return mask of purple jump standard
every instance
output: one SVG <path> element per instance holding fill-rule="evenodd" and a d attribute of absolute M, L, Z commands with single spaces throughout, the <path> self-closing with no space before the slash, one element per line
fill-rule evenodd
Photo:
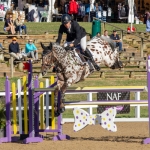
<path fill-rule="evenodd" d="M 43 140 L 43 138 L 38 136 L 35 136 L 35 132 L 34 127 L 35 123 L 34 122 L 34 103 L 32 97 L 34 97 L 32 91 L 32 65 L 31 61 L 29 61 L 29 65 L 28 80 L 28 85 L 29 101 L 29 137 L 24 140 L 23 139 L 23 143 L 27 144 L 28 143 L 33 143 L 42 142 Z"/>
<path fill-rule="evenodd" d="M 148 93 L 148 109 L 149 123 L 149 137 L 143 140 L 143 143 L 146 144 L 150 144 L 150 56 L 148 56 L 147 67 L 147 79 Z"/>

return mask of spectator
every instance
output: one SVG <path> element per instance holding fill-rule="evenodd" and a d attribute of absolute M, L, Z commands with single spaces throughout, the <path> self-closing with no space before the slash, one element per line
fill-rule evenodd
<path fill-rule="evenodd" d="M 14 57 L 18 60 L 20 60 L 22 57 L 20 53 L 19 44 L 17 42 L 15 37 L 12 38 L 12 43 L 9 44 L 9 51 L 10 55 Z"/>
<path fill-rule="evenodd" d="M 18 15 L 18 17 L 15 21 L 14 23 L 16 28 L 15 29 L 16 32 L 20 31 L 19 32 L 20 36 L 22 33 L 22 31 L 23 29 L 26 35 L 27 33 L 26 25 L 24 25 L 21 19 L 21 15 Z"/>
<path fill-rule="evenodd" d="M 148 11 L 145 12 L 146 16 L 146 32 L 150 32 L 150 12 Z"/>
<path fill-rule="evenodd" d="M 119 47 L 119 52 L 122 52 L 122 43 L 120 37 L 118 35 L 116 30 L 113 30 L 113 33 L 110 37 L 114 42 L 115 47 Z"/>
<path fill-rule="evenodd" d="M 33 40 L 31 39 L 29 39 L 28 42 L 25 47 L 25 52 L 27 55 L 27 57 L 32 58 L 34 59 L 32 60 L 38 60 L 38 54 L 36 46 L 33 44 Z"/>
<path fill-rule="evenodd" d="M 5 50 L 5 49 L 2 44 L 1 42 L 0 44 L 0 50 Z"/>
<path fill-rule="evenodd" d="M 103 34 L 102 37 L 105 36 L 103 37 L 110 38 L 108 34 L 108 31 L 106 29 L 104 32 L 104 36 Z"/>
<path fill-rule="evenodd" d="M 116 44 L 112 39 L 111 40 L 109 34 L 108 36 L 108 31 L 106 29 L 104 32 L 104 35 L 101 36 L 101 40 L 102 39 L 106 42 L 108 42 L 114 52 L 116 45 Z"/>
<path fill-rule="evenodd" d="M 12 16 L 11 14 L 8 19 L 6 19 L 4 26 L 4 31 L 11 31 L 12 35 L 13 34 L 17 33 L 15 31 L 15 27 L 13 23 Z"/>

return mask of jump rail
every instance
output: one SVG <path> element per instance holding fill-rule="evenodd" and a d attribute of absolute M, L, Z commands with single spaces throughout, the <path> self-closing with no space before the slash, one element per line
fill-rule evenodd
<path fill-rule="evenodd" d="M 142 100 L 138 101 L 134 100 L 132 101 L 128 100 L 126 101 L 95 101 L 89 102 L 85 101 L 84 103 L 84 101 L 70 102 L 65 102 L 65 105 L 72 105 L 70 106 L 77 105 L 121 105 L 126 104 L 124 105 L 131 104 L 138 104 L 136 105 L 144 104 L 148 104 L 148 101 Z"/>
<path fill-rule="evenodd" d="M 66 93 L 73 92 L 92 92 L 90 91 L 95 92 L 104 92 L 109 90 L 110 91 L 146 91 L 147 87 L 145 86 L 111 86 L 111 89 L 109 86 L 105 86 L 103 87 L 71 87 L 67 89 Z M 40 92 L 53 91 L 56 89 L 54 88 L 49 88 L 51 89 L 47 88 L 41 88 L 43 89 L 39 88 L 34 88 L 33 91 L 36 92 Z"/>

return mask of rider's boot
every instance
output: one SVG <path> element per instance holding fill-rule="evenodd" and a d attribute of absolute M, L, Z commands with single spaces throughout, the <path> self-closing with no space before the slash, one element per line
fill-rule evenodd
<path fill-rule="evenodd" d="M 93 57 L 90 51 L 86 48 L 87 49 L 83 52 L 85 52 L 85 56 L 88 57 L 88 58 L 91 62 L 96 70 L 99 71 L 100 69 L 100 68 L 96 63 L 93 58 Z"/>
<path fill-rule="evenodd" d="M 93 73 L 94 72 L 94 68 L 92 64 L 88 59 L 87 62 L 90 68 L 90 73 Z"/>

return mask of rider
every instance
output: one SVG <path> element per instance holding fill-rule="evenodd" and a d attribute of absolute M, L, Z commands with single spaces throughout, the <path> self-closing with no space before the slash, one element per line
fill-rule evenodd
<path fill-rule="evenodd" d="M 84 28 L 80 26 L 79 25 L 76 21 L 70 19 L 72 18 L 68 15 L 68 14 L 64 14 L 62 17 L 62 24 L 60 26 L 58 34 L 58 39 L 55 41 L 60 44 L 62 38 L 62 34 L 65 33 L 67 34 L 66 44 L 65 42 L 64 47 L 76 47 L 80 42 L 81 47 L 84 52 L 84 54 L 89 61 L 93 64 L 94 68 L 98 71 L 100 70 L 100 68 L 96 63 L 93 58 L 92 54 L 91 53 L 86 46 L 86 32 Z"/>

